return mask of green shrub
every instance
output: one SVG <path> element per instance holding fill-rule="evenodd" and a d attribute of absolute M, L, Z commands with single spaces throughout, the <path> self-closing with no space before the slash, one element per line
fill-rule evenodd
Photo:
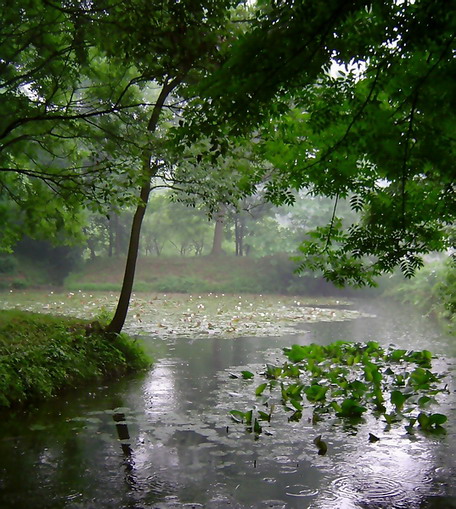
<path fill-rule="evenodd" d="M 456 334 L 456 264 L 451 258 L 445 261 L 440 261 L 427 264 L 410 280 L 404 280 L 401 278 L 400 282 L 395 282 L 385 291 L 385 295 L 390 296 L 406 304 L 410 304 L 416 307 L 425 313 L 447 321 L 450 333 Z"/>
<path fill-rule="evenodd" d="M 121 287 L 121 283 L 117 283 L 103 282 L 104 281 L 97 282 L 81 281 L 79 275 L 73 275 L 66 278 L 64 282 L 64 286 L 66 290 L 73 291 L 112 291 L 116 292 L 120 291 Z"/>
<path fill-rule="evenodd" d="M 170 293 L 188 293 L 201 292 L 201 293 L 213 291 L 215 285 L 203 279 L 190 276 L 177 276 L 169 275 L 151 284 L 155 291 Z"/>
<path fill-rule="evenodd" d="M 324 295 L 341 294 L 340 290 L 335 289 L 333 285 L 312 274 L 303 274 L 299 275 L 294 272 L 296 265 L 287 253 L 279 253 L 261 258 L 226 256 L 176 257 L 169 258 L 161 257 L 140 257 L 138 261 L 134 291 L 173 293 L 259 293 L 305 295 L 313 294 Z M 82 290 L 87 291 L 120 291 L 125 260 L 114 258 L 100 259 L 88 262 L 81 273 L 71 275 L 65 279 L 65 289 L 72 291 Z"/>
<path fill-rule="evenodd" d="M 24 289 L 28 287 L 29 285 L 29 284 L 26 280 L 22 279 L 15 279 L 10 283 L 11 288 L 16 289 Z"/>
<path fill-rule="evenodd" d="M 234 277 L 227 281 L 219 285 L 217 291 L 225 293 L 261 293 L 265 291 L 265 288 L 262 284 L 261 278 L 258 275 L 254 274 L 253 277 L 246 277 L 238 276 Z"/>
<path fill-rule="evenodd" d="M 18 266 L 18 262 L 14 256 L 5 254 L 6 255 L 0 255 L 0 274 L 14 274 L 16 271 Z"/>

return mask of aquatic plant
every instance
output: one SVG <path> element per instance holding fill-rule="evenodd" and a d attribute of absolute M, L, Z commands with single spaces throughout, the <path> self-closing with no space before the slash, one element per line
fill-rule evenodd
<path fill-rule="evenodd" d="M 404 420 L 408 423 L 405 428 L 408 433 L 413 433 L 415 423 L 419 429 L 428 432 L 443 432 L 442 425 L 448 420 L 443 414 L 423 412 L 423 408 L 437 403 L 435 396 L 448 390 L 442 382 L 443 375 L 431 371 L 433 355 L 428 351 L 411 351 L 390 347 L 384 348 L 376 342 L 356 343 L 338 341 L 325 346 L 315 344 L 291 346 L 282 350 L 287 360 L 281 365 L 267 364 L 259 376 L 267 380 L 256 387 L 255 392 L 258 403 L 248 412 L 233 410 L 229 413 L 234 421 L 244 423 L 248 431 L 253 431 L 258 435 L 264 431 L 259 421 L 272 422 L 272 408 L 278 404 L 282 406 L 290 422 L 301 421 L 305 412 L 310 412 L 308 420 L 313 423 L 330 418 L 334 418 L 353 423 L 359 422 L 365 413 L 370 413 L 378 419 L 382 418 L 388 426 Z M 251 371 L 247 378 L 243 370 L 243 378 L 253 379 Z M 270 410 L 264 413 L 263 406 Z"/>

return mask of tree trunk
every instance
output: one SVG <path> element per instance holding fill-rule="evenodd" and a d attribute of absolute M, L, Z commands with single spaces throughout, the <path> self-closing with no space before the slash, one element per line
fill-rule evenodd
<path fill-rule="evenodd" d="M 109 237 L 108 252 L 108 256 L 110 259 L 113 255 L 113 236 L 112 219 L 111 215 L 109 216 L 108 217 L 108 229 Z"/>
<path fill-rule="evenodd" d="M 156 172 L 155 164 L 151 166 L 152 153 L 149 149 L 145 153 L 143 164 L 143 172 L 145 179 L 140 191 L 140 202 L 134 215 L 131 228 L 130 239 L 122 287 L 114 317 L 106 329 L 106 332 L 119 334 L 123 328 L 127 314 L 133 286 L 140 239 L 141 227 L 145 212 L 151 188 L 151 180 L 154 176 Z M 174 88 L 181 83 L 183 76 L 176 76 L 173 80 L 164 84 L 153 110 L 148 126 L 148 130 L 152 135 L 156 130 L 160 114 L 167 98 Z"/>
<path fill-rule="evenodd" d="M 142 186 L 140 195 L 141 201 L 137 208 L 133 218 L 128 251 L 125 269 L 123 283 L 118 303 L 115 314 L 111 322 L 105 330 L 110 333 L 120 333 L 124 325 L 128 309 L 133 286 L 140 239 L 141 227 L 146 208 L 151 186 L 150 179 Z"/>
<path fill-rule="evenodd" d="M 244 248 L 245 226 L 245 219 L 238 213 L 235 217 L 235 236 L 236 252 L 236 256 L 244 256 Z"/>
<path fill-rule="evenodd" d="M 221 208 L 216 216 L 216 220 L 214 233 L 213 244 L 211 254 L 216 256 L 224 254 L 222 247 L 224 228 L 224 212 Z"/>
<path fill-rule="evenodd" d="M 119 216 L 114 212 L 111 217 L 112 219 L 113 243 L 113 251 L 115 256 L 119 256 L 125 253 L 125 249 L 122 248 L 123 240 L 122 229 L 119 220 Z"/>

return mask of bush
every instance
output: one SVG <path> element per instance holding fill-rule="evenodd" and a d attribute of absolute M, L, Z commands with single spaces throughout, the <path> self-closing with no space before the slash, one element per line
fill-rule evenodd
<path fill-rule="evenodd" d="M 193 293 L 198 292 L 202 293 L 214 291 L 214 287 L 219 285 L 209 283 L 209 281 L 195 277 L 189 276 L 174 276 L 170 275 L 158 280 L 150 285 L 155 291 L 167 293 Z"/>
<path fill-rule="evenodd" d="M 13 274 L 16 272 L 18 264 L 17 260 L 11 255 L 0 255 L 0 274 Z"/>
<path fill-rule="evenodd" d="M 428 315 L 432 315 L 437 318 L 446 320 L 449 326 L 450 333 L 456 334 L 456 264 L 451 258 L 445 261 L 440 261 L 427 264 L 410 280 L 405 280 L 401 277 L 400 281 L 393 282 L 392 286 L 385 291 L 385 295 L 390 296 L 406 304 L 410 304 L 416 307 Z"/>
<path fill-rule="evenodd" d="M 28 287 L 29 285 L 27 281 L 23 279 L 15 279 L 10 283 L 11 288 L 16 289 L 24 289 Z"/>

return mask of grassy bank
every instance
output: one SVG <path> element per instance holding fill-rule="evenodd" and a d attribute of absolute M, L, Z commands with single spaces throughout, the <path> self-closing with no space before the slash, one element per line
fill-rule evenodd
<path fill-rule="evenodd" d="M 302 276 L 295 274 L 296 264 L 290 260 L 288 253 L 260 258 L 227 256 L 177 257 L 168 258 L 152 257 L 143 257 L 138 260 L 134 289 L 136 291 L 167 293 L 236 293 L 298 295 L 337 295 L 341 293 L 333 285 L 310 273 Z M 89 262 L 79 271 L 66 278 L 65 289 L 72 291 L 118 291 L 121 286 L 125 262 L 123 258 L 103 258 Z"/>
<path fill-rule="evenodd" d="M 110 339 L 99 333 L 87 333 L 88 323 L 75 319 L 15 311 L 0 311 L 0 407 L 6 407 L 21 403 L 32 402 L 53 396 L 67 389 L 79 386 L 86 382 L 108 377 L 117 377 L 128 372 L 145 368 L 150 362 L 139 345 L 124 334 Z"/>

